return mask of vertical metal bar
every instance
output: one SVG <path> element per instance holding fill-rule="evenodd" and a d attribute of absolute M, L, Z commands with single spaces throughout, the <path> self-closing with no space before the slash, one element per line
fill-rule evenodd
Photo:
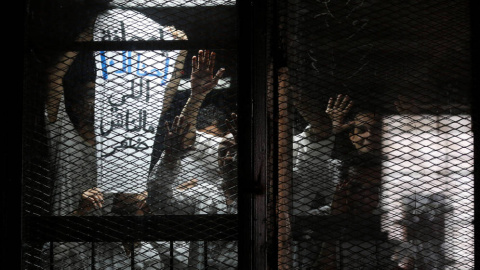
<path fill-rule="evenodd" d="M 131 259 L 130 257 L 131 261 L 131 270 L 135 270 L 135 242 L 131 241 L 133 242 L 129 243 L 130 244 L 131 252 Z"/>
<path fill-rule="evenodd" d="M 278 102 L 279 98 L 278 87 L 278 59 L 276 54 L 276 50 L 273 50 L 272 82 L 272 111 L 273 123 L 271 128 L 272 136 L 272 142 L 268 142 L 272 145 L 272 165 L 271 169 L 272 177 L 272 198 L 271 202 L 273 205 L 274 214 L 272 216 L 273 231 L 272 248 L 271 252 L 275 255 L 271 257 L 276 259 L 275 265 L 279 269 L 279 256 L 280 252 L 279 232 L 278 202 L 279 186 L 279 168 L 278 163 L 279 151 L 278 147 L 279 125 L 279 111 Z M 277 44 L 275 26 L 273 26 L 272 29 L 271 48 L 274 49 Z M 274 11 L 277 6 L 274 5 Z M 273 21 L 272 25 L 276 25 Z"/>
<path fill-rule="evenodd" d="M 170 246 L 169 251 L 170 255 L 169 253 L 170 266 L 170 270 L 173 270 L 174 268 L 174 246 L 173 241 L 171 241 L 169 242 Z"/>
<path fill-rule="evenodd" d="M 96 269 L 95 264 L 95 242 L 90 243 L 92 244 L 91 247 L 92 245 L 91 258 L 91 269 L 94 270 Z"/>
<path fill-rule="evenodd" d="M 54 243 L 52 242 L 50 242 L 49 256 L 50 270 L 53 270 L 54 268 Z"/>
<path fill-rule="evenodd" d="M 472 56 L 472 68 L 471 72 L 472 76 L 471 94 L 473 98 L 471 102 L 472 114 L 472 129 L 474 138 L 474 142 L 478 142 L 480 138 L 479 137 L 480 132 L 479 123 L 479 114 L 480 116 L 478 90 L 480 87 L 480 81 L 478 77 L 480 70 L 480 54 L 477 49 L 480 45 L 479 39 L 480 33 L 480 20 L 475 8 L 477 1 L 473 0 L 469 1 L 471 25 L 472 29 L 471 34 L 472 36 L 470 49 Z M 480 188 L 478 183 L 479 175 L 479 169 L 480 151 L 478 151 L 478 143 L 474 143 L 474 165 L 473 169 L 474 185 L 474 217 L 477 217 L 477 222 L 472 221 L 474 225 L 474 239 L 478 239 L 480 224 L 479 226 L 478 218 L 480 211 L 478 208 L 478 196 Z M 475 241 L 475 248 L 478 248 L 478 241 Z"/>
<path fill-rule="evenodd" d="M 290 119 L 289 92 L 289 78 L 287 68 L 281 67 L 279 71 L 278 94 L 278 140 L 276 144 L 278 148 L 277 162 L 278 180 L 278 197 L 277 201 L 278 217 L 278 253 L 279 269 L 291 269 L 293 260 L 292 253 L 291 225 L 290 212 L 291 205 L 292 173 L 293 169 L 292 162 L 292 142 L 293 136 Z"/>
<path fill-rule="evenodd" d="M 266 246 L 267 242 L 266 227 L 267 213 L 266 209 L 267 163 L 267 134 L 266 89 L 266 21 L 265 15 L 266 7 L 265 1 L 253 0 L 251 1 L 237 1 L 238 27 L 238 39 L 242 49 L 238 51 L 238 127 L 239 131 L 238 142 L 238 177 L 242 181 L 238 181 L 239 199 L 238 213 L 239 217 L 238 268 L 244 270 L 267 270 Z"/>
<path fill-rule="evenodd" d="M 289 91 L 290 73 L 288 62 L 288 37 L 289 24 L 286 18 L 291 16 L 289 2 L 272 0 L 271 42 L 273 66 L 273 114 L 274 122 L 272 138 L 275 140 L 273 144 L 273 164 L 272 168 L 273 172 L 276 217 L 275 230 L 276 241 L 277 247 L 276 251 L 278 269 L 286 270 L 291 269 L 293 260 L 291 246 L 292 242 L 291 235 L 291 221 L 290 219 L 292 174 L 293 168 L 292 155 L 293 134 L 290 121 L 290 95 Z"/>
<path fill-rule="evenodd" d="M 203 245 L 204 261 L 204 265 L 205 269 L 208 269 L 208 246 L 207 241 L 203 241 Z"/>

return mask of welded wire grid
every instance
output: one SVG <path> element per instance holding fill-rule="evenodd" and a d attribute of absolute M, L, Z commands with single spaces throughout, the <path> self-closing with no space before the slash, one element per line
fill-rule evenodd
<path fill-rule="evenodd" d="M 269 102 L 271 145 L 269 156 L 269 225 L 268 254 L 272 265 L 281 269 L 392 269 L 473 269 L 473 143 L 469 103 L 469 44 L 468 3 L 393 1 L 272 1 L 269 7 Z M 30 48 L 27 62 L 24 129 L 25 169 L 24 204 L 26 216 L 101 216 L 228 214 L 235 213 L 235 166 L 227 168 L 227 175 L 218 173 L 218 143 L 205 133 L 198 133 L 195 150 L 184 152 L 179 174 L 170 185 L 159 185 L 144 195 L 142 185 L 146 168 L 153 169 L 165 151 L 163 121 L 172 123 L 189 98 L 190 58 L 198 52 L 188 50 L 183 68 L 173 64 L 183 51 L 122 50 L 118 51 L 81 50 L 77 53 L 62 53 L 71 41 L 141 41 L 182 39 L 173 31 L 184 30 L 189 40 L 233 40 L 235 11 L 229 1 L 164 1 L 122 1 L 118 0 L 84 6 L 82 1 L 55 1 L 30 3 L 28 31 Z M 179 269 L 188 265 L 201 269 L 206 266 L 229 269 L 236 264 L 235 241 L 162 241 L 144 242 L 126 241 L 109 243 L 73 242 L 27 243 L 26 264 L 29 268 L 89 269 L 146 267 Z M 214 71 L 223 66 L 228 71 L 198 109 L 198 122 L 208 126 L 212 115 L 221 133 L 225 124 L 219 123 L 235 111 L 235 52 L 218 49 Z M 354 123 L 334 136 L 329 133 L 331 120 L 326 111 L 329 98 L 335 99 L 338 94 L 348 95 L 355 104 L 342 122 Z M 80 202 L 81 193 L 100 183 L 115 192 L 105 192 L 101 209 L 85 209 Z M 171 110 L 165 114 L 166 106 L 138 107 L 154 97 L 154 83 L 167 89 L 178 86 L 177 94 L 172 97 Z M 356 147 L 372 136 L 378 143 L 373 152 L 362 155 Z M 111 29 L 88 29 L 98 14 L 107 14 L 104 21 L 115 26 Z M 375 124 L 365 127 L 365 118 L 355 119 L 356 113 L 373 110 Z M 149 18 L 160 25 L 176 27 L 152 33 L 148 30 Z M 147 208 L 151 194 L 163 189 L 169 190 Z M 131 150 L 113 168 L 109 159 Z M 128 131 L 155 135 L 132 139 Z M 105 121 L 100 124 L 94 112 L 106 113 Z M 98 134 L 105 134 L 104 148 L 99 147 Z M 103 96 L 97 92 L 95 84 L 104 86 Z M 141 77 L 118 78 L 133 72 Z M 141 155 L 146 145 L 151 151 L 150 155 Z M 122 9 L 107 13 L 102 13 L 110 7 Z M 109 85 L 105 76 L 116 77 Z M 123 26 L 117 17 L 126 15 Z M 218 230 L 225 230 L 219 221 Z M 172 61 L 169 69 L 166 58 Z M 234 150 L 229 148 L 233 160 Z"/>
<path fill-rule="evenodd" d="M 433 1 L 272 1 L 269 7 L 270 43 L 273 70 L 270 75 L 272 133 L 274 138 L 270 164 L 271 204 L 270 228 L 276 228 L 272 236 L 277 245 L 270 246 L 280 269 L 474 269 L 473 231 L 473 137 L 470 110 L 470 47 L 469 2 Z M 341 118 L 336 119 L 347 126 L 336 134 L 331 133 L 335 107 Z M 330 97 L 333 101 L 328 112 Z M 347 109 L 350 100 L 354 105 Z"/>
<path fill-rule="evenodd" d="M 236 53 L 234 49 L 236 14 L 234 1 L 38 1 L 29 3 L 27 26 L 29 53 L 26 59 L 26 77 L 24 133 L 25 172 L 24 201 L 25 216 L 84 217 L 104 217 L 170 215 L 236 215 L 236 148 L 233 136 L 227 134 L 236 126 L 226 124 L 236 111 Z M 208 241 L 202 241 L 194 231 L 178 232 L 182 239 L 160 239 L 152 241 L 123 241 L 103 242 L 104 238 L 81 242 L 82 237 L 91 238 L 85 231 L 93 230 L 107 235 L 110 231 L 100 225 L 80 222 L 50 235 L 56 236 L 67 234 L 68 239 L 81 239 L 74 242 L 56 242 L 51 240 L 25 243 L 25 269 L 185 269 L 234 269 L 237 264 L 237 241 L 217 241 L 214 233 Z M 167 149 L 165 122 L 171 128 L 175 118 L 179 116 L 190 97 L 193 106 L 188 112 L 198 114 L 195 143 L 189 151 L 179 151 L 180 145 L 170 144 L 174 152 L 178 152 L 176 166 L 159 166 Z M 216 54 L 213 75 L 222 67 L 226 71 L 207 96 L 191 95 L 192 56 L 199 56 L 199 48 Z M 154 51 L 155 41 L 181 41 L 184 48 Z M 136 224 L 112 219 L 113 227 L 119 230 L 136 228 Z M 224 232 L 230 229 L 221 218 L 210 230 Z M 219 155 L 229 158 L 219 166 Z M 214 48 L 197 47 L 212 43 Z M 132 239 L 132 235 L 125 234 L 125 239 Z M 203 224 L 191 224 L 201 229 Z"/>

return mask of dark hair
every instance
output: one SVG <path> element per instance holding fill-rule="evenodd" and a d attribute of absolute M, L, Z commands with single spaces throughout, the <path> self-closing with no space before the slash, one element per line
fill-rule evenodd
<path fill-rule="evenodd" d="M 198 116 L 197 119 L 197 129 L 201 130 L 209 126 L 215 126 L 220 130 L 223 132 L 227 132 L 227 128 L 225 124 L 225 121 L 227 117 L 225 113 L 221 110 L 212 104 L 210 104 L 206 106 L 202 106 L 199 110 Z"/>

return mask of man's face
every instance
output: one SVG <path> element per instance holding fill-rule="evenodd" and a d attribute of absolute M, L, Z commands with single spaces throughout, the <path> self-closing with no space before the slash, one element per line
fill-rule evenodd
<path fill-rule="evenodd" d="M 349 133 L 350 140 L 356 149 L 360 154 L 368 153 L 374 150 L 379 150 L 379 133 L 378 122 L 375 117 L 374 113 L 359 113 L 355 118 L 354 123 L 354 127 L 353 131 Z"/>

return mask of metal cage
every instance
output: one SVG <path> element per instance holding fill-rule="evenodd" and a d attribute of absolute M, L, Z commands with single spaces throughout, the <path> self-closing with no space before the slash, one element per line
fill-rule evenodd
<path fill-rule="evenodd" d="M 475 98 L 473 25 L 469 1 L 441 1 L 315 0 L 263 1 L 196 0 L 58 0 L 26 2 L 22 139 L 22 269 L 452 269 L 474 269 L 474 160 Z"/>

